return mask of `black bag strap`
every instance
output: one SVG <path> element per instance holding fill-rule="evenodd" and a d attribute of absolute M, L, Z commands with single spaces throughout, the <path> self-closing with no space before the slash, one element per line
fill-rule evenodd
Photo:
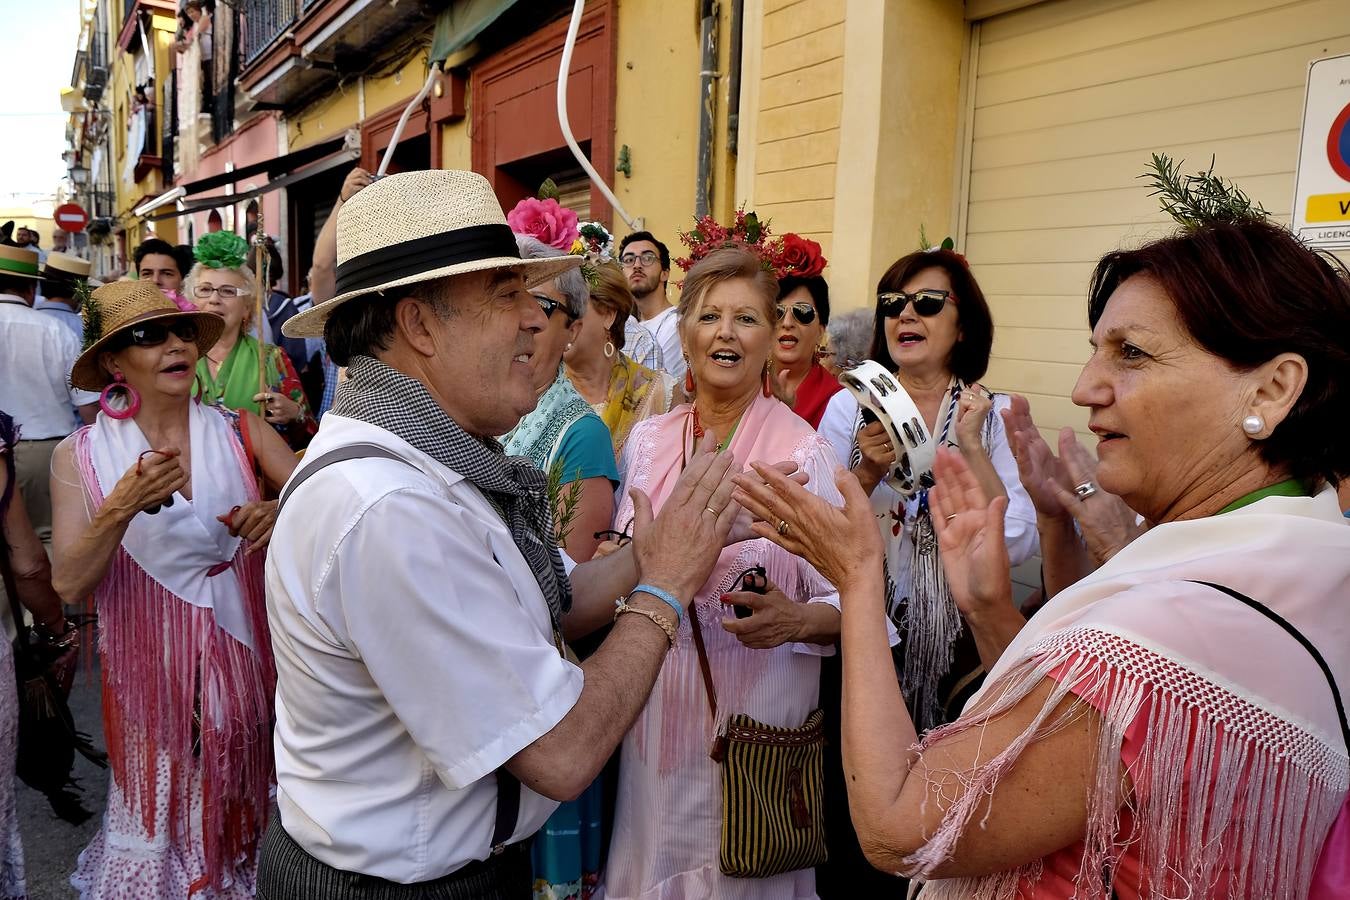
<path fill-rule="evenodd" d="M 1207 581 L 1193 580 L 1193 583 L 1204 585 L 1224 593 L 1250 607 L 1281 627 L 1292 637 L 1299 642 L 1319 666 L 1330 688 L 1338 716 L 1344 742 L 1350 754 L 1350 726 L 1338 687 L 1330 667 L 1315 646 L 1291 623 L 1266 606 L 1228 587 Z"/>
<path fill-rule="evenodd" d="M 398 461 L 415 468 L 413 463 L 391 450 L 373 443 L 357 443 L 336 448 L 321 455 L 306 465 L 287 484 L 278 501 L 278 514 L 301 485 L 324 468 L 345 461 L 364 458 L 380 458 Z M 496 856 L 505 848 L 517 825 L 521 800 L 521 782 L 503 766 L 496 771 L 497 785 L 497 797 L 495 821 L 490 846 L 491 853 Z"/>

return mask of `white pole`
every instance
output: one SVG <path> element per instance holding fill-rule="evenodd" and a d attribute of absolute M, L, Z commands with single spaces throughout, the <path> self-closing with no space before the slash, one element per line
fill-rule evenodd
<path fill-rule="evenodd" d="M 442 67 L 439 61 L 432 65 L 427 80 L 417 95 L 413 98 L 405 109 L 398 122 L 383 155 L 376 173 L 376 177 L 384 176 L 408 121 L 416 108 L 421 105 L 430 91 Z"/>
<path fill-rule="evenodd" d="M 572 55 L 578 35 L 586 0 L 575 0 L 567 36 L 563 48 L 557 84 L 557 111 L 560 128 L 569 150 L 615 211 L 633 231 L 640 230 L 637 220 L 630 216 L 582 152 L 573 135 L 568 117 L 566 88 Z"/>

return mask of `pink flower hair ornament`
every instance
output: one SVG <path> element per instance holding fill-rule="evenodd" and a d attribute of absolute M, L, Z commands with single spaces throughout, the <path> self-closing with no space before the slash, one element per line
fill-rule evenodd
<path fill-rule="evenodd" d="M 554 199 L 527 198 L 520 201 L 507 215 L 507 222 L 513 232 L 533 237 L 547 245 L 566 252 L 570 251 L 579 235 L 578 220 L 575 212 L 562 206 Z"/>

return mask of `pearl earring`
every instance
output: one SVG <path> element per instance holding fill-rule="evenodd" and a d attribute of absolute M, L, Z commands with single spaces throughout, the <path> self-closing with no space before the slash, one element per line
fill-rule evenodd
<path fill-rule="evenodd" d="M 1252 436 L 1258 435 L 1265 430 L 1265 423 L 1263 418 L 1258 415 L 1251 415 L 1244 418 L 1242 422 L 1242 427 L 1245 433 Z"/>

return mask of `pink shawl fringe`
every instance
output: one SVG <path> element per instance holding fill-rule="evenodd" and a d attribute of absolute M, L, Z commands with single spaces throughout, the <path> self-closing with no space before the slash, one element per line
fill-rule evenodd
<path fill-rule="evenodd" d="M 1350 778 L 1344 750 L 1269 712 L 1165 656 L 1117 634 L 1081 626 L 1048 634 L 985 692 L 985 700 L 959 721 L 926 734 L 920 750 L 988 721 L 1012 708 L 1049 676 L 1056 684 L 1032 724 L 1013 743 L 966 778 L 964 795 L 947 809 L 937 833 L 905 862 L 911 874 L 928 873 L 951 855 L 962 832 L 973 824 L 980 828 L 993 791 L 1029 745 L 1094 709 L 1100 716 L 1101 728 L 1075 897 L 1110 898 L 1113 881 L 1124 896 L 1262 898 L 1306 898 L 1323 842 L 1344 801 Z M 1020 869 L 979 878 L 948 879 L 929 883 L 923 897 L 1010 900 L 1041 878 L 1041 860 Z M 1117 881 L 1119 861 L 1127 852 L 1138 858 L 1138 885 Z M 1124 769 L 1121 749 L 1141 728 L 1148 737 L 1135 761 Z M 1123 772 L 1134 789 L 1124 806 L 1117 804 Z"/>
<path fill-rule="evenodd" d="M 272 701 L 276 678 L 268 633 L 264 591 L 264 553 L 245 556 L 242 542 L 229 570 L 215 577 L 236 578 L 244 595 L 257 652 L 252 651 L 217 626 L 211 609 L 194 606 L 164 589 L 120 547 L 94 595 L 99 614 L 99 650 L 103 674 L 103 712 L 106 743 L 115 780 L 150 836 L 156 835 L 156 783 L 164 756 L 169 760 L 171 841 L 201 844 L 211 886 L 222 889 L 234 865 L 254 858 L 269 812 L 269 790 L 274 777 L 271 738 Z M 75 451 L 86 488 L 96 509 L 104 500 L 90 459 L 87 429 L 80 433 Z M 196 833 L 188 787 L 192 770 L 200 769 L 203 787 L 201 833 Z M 242 447 L 232 436 L 240 477 L 248 486 L 250 501 L 258 496 Z"/>

